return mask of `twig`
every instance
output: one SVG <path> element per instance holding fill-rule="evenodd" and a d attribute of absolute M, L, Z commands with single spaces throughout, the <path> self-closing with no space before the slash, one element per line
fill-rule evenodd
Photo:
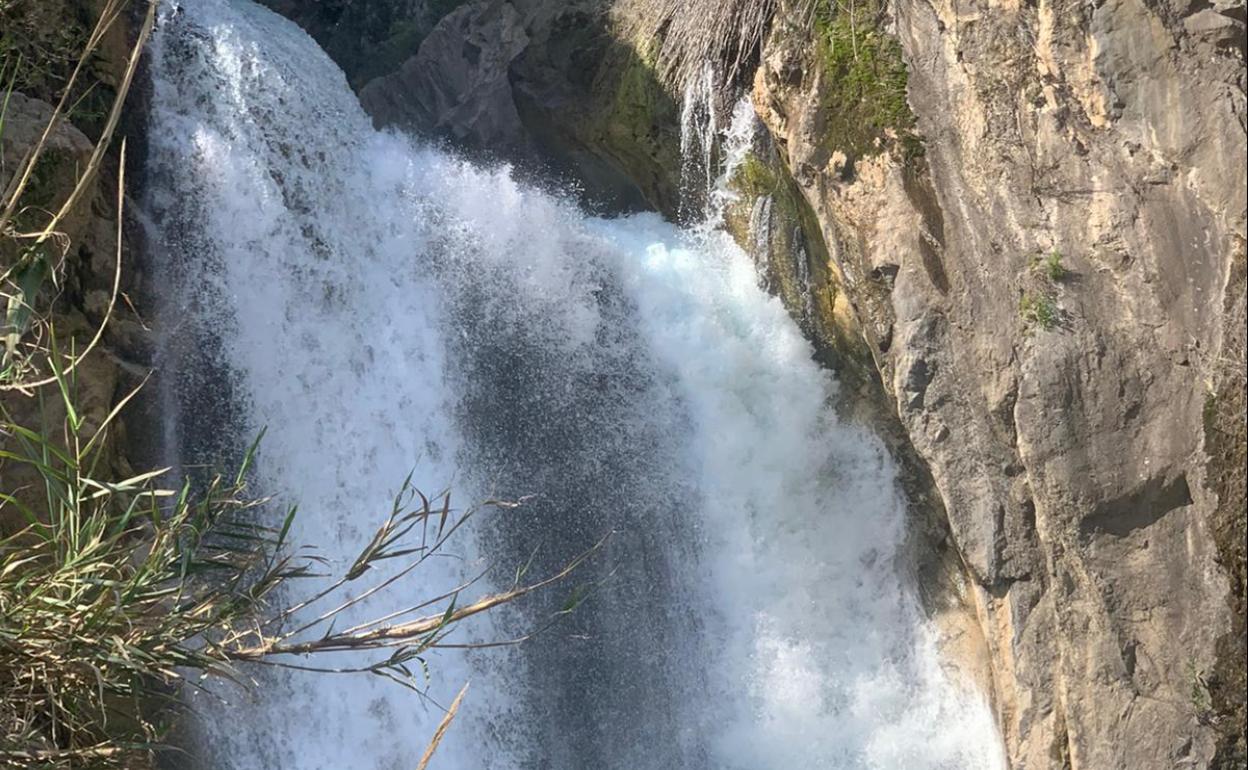
<path fill-rule="evenodd" d="M 463 699 L 470 685 L 466 683 L 454 700 L 439 724 L 430 743 L 415 770 L 426 770 L 437 748 L 455 717 Z"/>

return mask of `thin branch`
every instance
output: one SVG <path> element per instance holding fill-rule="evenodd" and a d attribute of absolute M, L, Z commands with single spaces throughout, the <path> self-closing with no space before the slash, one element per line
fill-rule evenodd
<path fill-rule="evenodd" d="M 470 605 L 442 615 L 424 617 L 407 623 L 391 625 L 364 632 L 330 634 L 315 640 L 287 644 L 283 638 L 268 640 L 254 646 L 222 651 L 230 660 L 253 660 L 278 655 L 300 655 L 323 652 L 359 649 L 383 649 L 410 644 L 413 640 L 520 598 L 564 580 L 587 559 L 602 548 L 609 539 L 610 534 L 568 563 L 562 570 L 539 582 L 482 598 Z"/>

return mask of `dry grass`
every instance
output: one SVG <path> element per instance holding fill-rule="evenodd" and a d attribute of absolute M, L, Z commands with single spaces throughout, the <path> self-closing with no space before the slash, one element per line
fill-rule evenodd
<path fill-rule="evenodd" d="M 778 0 L 623 0 L 621 17 L 631 36 L 655 43 L 657 55 L 656 66 L 660 77 L 671 86 L 681 88 L 699 76 L 708 61 L 715 67 L 722 84 L 734 82 L 747 74 L 757 59 L 778 5 Z"/>
<path fill-rule="evenodd" d="M 82 49 L 42 134 L 22 159 L 0 197 L 0 256 L 0 302 L 4 307 L 4 316 L 0 323 L 0 390 L 17 390 L 29 394 L 36 388 L 53 384 L 55 377 L 47 368 L 40 369 L 36 364 L 47 357 L 50 334 L 51 303 L 40 299 L 49 286 L 56 290 L 70 244 L 61 227 L 92 189 L 101 164 L 111 144 L 144 47 L 154 24 L 156 4 L 150 1 L 104 126 L 84 168 L 78 169 L 75 183 L 59 202 L 47 209 L 32 211 L 26 200 L 52 136 L 67 119 L 72 95 L 92 56 L 129 6 L 128 0 L 108 0 Z M 114 288 L 104 320 L 86 346 L 62 364 L 64 371 L 71 372 L 98 344 L 116 302 L 121 260 L 119 236 Z M 9 77 L 0 100 L 0 132 L 3 128 L 3 111 L 17 82 L 21 61 L 17 61 L 5 72 Z M 118 227 L 120 231 L 123 182 L 118 180 Z"/>
<path fill-rule="evenodd" d="M 317 573 L 329 566 L 286 543 L 296 511 L 271 528 L 259 524 L 256 509 L 264 503 L 247 495 L 245 480 L 255 445 L 233 478 L 218 477 L 199 490 L 161 488 L 164 469 L 117 481 L 98 477 L 107 431 L 125 405 L 124 399 L 98 427 L 90 427 L 74 406 L 75 377 L 54 367 L 56 387 L 64 423 L 35 430 L 15 423 L 0 408 L 0 471 L 8 478 L 36 478 L 27 487 L 0 493 L 0 508 L 13 507 L 27 526 L 0 542 L 0 766 L 15 768 L 123 768 L 159 744 L 174 715 L 178 688 L 213 679 L 248 684 L 243 662 L 336 673 L 371 673 L 423 693 L 426 654 L 437 648 L 471 646 L 446 639 L 459 622 L 564 580 L 596 547 L 546 579 L 525 583 L 523 570 L 509 589 L 461 604 L 460 598 L 477 580 L 338 632 L 334 623 L 366 598 L 384 594 L 440 553 L 472 517 L 485 508 L 508 508 L 514 505 L 493 501 L 480 508 L 453 510 L 448 494 L 430 500 L 405 481 L 381 527 L 341 575 L 297 604 L 283 604 L 283 585 L 328 577 Z M 319 667 L 305 656 L 357 650 L 362 661 L 349 667 Z M 516 644 L 528 636 L 492 643 Z"/>

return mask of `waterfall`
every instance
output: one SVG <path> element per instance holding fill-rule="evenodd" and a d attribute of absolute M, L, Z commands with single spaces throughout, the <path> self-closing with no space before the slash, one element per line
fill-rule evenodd
<path fill-rule="evenodd" d="M 721 159 L 717 174 L 713 175 L 705 195 L 705 210 L 701 221 L 694 228 L 703 233 L 723 227 L 728 206 L 738 199 L 738 193 L 732 189 L 732 180 L 752 151 L 762 126 L 748 97 L 741 97 L 733 108 L 728 126 L 717 137 L 714 117 L 713 91 L 707 90 L 701 96 L 707 101 L 699 102 L 696 93 L 688 90 L 683 107 L 682 125 L 696 125 L 701 114 L 705 122 L 701 141 L 711 147 L 719 146 Z M 708 149 L 706 153 L 707 162 L 711 162 L 713 153 Z"/>
<path fill-rule="evenodd" d="M 338 69 L 297 26 L 245 0 L 184 0 L 165 4 L 153 45 L 148 189 L 143 203 L 161 292 L 166 402 L 183 463 L 222 453 L 267 426 L 257 463 L 257 484 L 280 504 L 300 504 L 292 541 L 313 544 L 331 565 L 352 559 L 408 472 L 426 493 L 451 487 L 459 500 L 534 497 L 518 510 L 479 521 L 453 554 L 358 611 L 365 618 L 445 589 L 482 570 L 503 585 L 521 563 L 547 574 L 612 530 L 609 547 L 574 577 L 596 587 L 581 608 L 525 645 L 504 650 L 434 654 L 425 698 L 378 678 L 259 669 L 250 692 L 214 685 L 226 702 L 197 696 L 189 749 L 203 767 L 260 770 L 412 768 L 459 685 L 473 684 L 434 767 L 668 770 L 841 768 L 991 770 L 1002 767 L 990 711 L 980 696 L 944 676 L 926 623 L 897 569 L 905 516 L 890 458 L 871 432 L 836 418 L 837 386 L 778 302 L 760 289 L 750 258 L 715 228 L 680 229 L 650 214 L 603 220 L 516 181 L 506 167 L 483 168 L 400 135 L 374 132 Z M 459 632 L 465 642 L 531 631 L 557 607 L 562 595 L 545 594 Z"/>
<path fill-rule="evenodd" d="M 680 129 L 682 166 L 681 171 L 681 218 L 688 221 L 697 221 L 704 209 L 711 205 L 710 196 L 714 195 L 717 179 L 716 149 L 719 145 L 719 95 L 718 80 L 713 64 L 708 61 L 703 63 L 698 72 L 686 85 L 683 92 Z"/>

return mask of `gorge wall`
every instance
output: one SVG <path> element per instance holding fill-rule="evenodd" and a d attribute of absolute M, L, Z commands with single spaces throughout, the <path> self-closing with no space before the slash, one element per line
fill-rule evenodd
<path fill-rule="evenodd" d="M 924 152 L 914 160 L 884 145 L 855 153 L 845 137 L 827 134 L 828 94 L 837 85 L 784 25 L 776 25 L 755 83 L 754 98 L 816 214 L 902 421 L 937 482 L 992 653 L 999 714 L 1011 756 L 1019 767 L 1242 766 L 1242 715 L 1216 714 L 1213 698 L 1229 704 L 1242 685 L 1242 574 L 1243 492 L 1222 471 L 1229 447 L 1208 448 L 1210 436 L 1243 435 L 1243 416 L 1231 417 L 1223 403 L 1243 396 L 1245 133 L 1242 9 L 1111 2 L 1097 5 L 898 2 L 891 15 L 910 74 L 907 92 Z M 1221 563 L 1231 567 L 1232 614 Z"/>

